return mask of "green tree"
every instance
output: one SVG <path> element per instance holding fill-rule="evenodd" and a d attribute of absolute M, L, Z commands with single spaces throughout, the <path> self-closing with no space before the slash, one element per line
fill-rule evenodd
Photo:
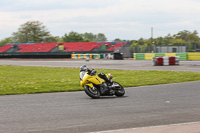
<path fill-rule="evenodd" d="M 82 35 L 82 36 L 85 42 L 94 42 L 96 37 L 93 33 L 89 33 L 87 32 L 83 34 Z"/>
<path fill-rule="evenodd" d="M 106 36 L 102 33 L 98 33 L 95 37 L 95 41 L 98 42 L 103 42 L 107 41 L 107 40 Z"/>
<path fill-rule="evenodd" d="M 174 39 L 170 41 L 169 44 L 170 45 L 180 46 L 181 45 L 185 45 L 187 43 L 182 39 Z"/>
<path fill-rule="evenodd" d="M 145 44 L 145 40 L 142 38 L 138 39 L 140 40 L 135 40 L 131 41 L 131 46 L 134 47 L 139 47 L 144 45 Z"/>
<path fill-rule="evenodd" d="M 171 36 L 169 33 L 168 35 L 164 37 L 163 44 L 164 46 L 169 45 L 170 41 L 172 41 L 174 38 L 174 36 Z"/>
<path fill-rule="evenodd" d="M 140 38 L 137 43 L 139 45 L 144 45 L 145 44 L 145 40 L 142 38 Z"/>
<path fill-rule="evenodd" d="M 198 36 L 198 32 L 196 30 L 193 32 L 189 32 L 191 31 L 183 30 L 185 31 L 181 31 L 174 35 L 176 39 L 181 39 L 185 41 L 185 45 L 186 45 L 189 51 L 191 51 L 197 48 L 198 48 L 198 47 L 200 44 L 200 40 Z"/>
<path fill-rule="evenodd" d="M 186 30 L 182 31 L 181 31 L 174 35 L 175 38 L 178 39 L 182 39 L 186 41 L 187 41 L 188 35 L 192 33 L 191 32 Z"/>
<path fill-rule="evenodd" d="M 82 35 L 77 32 L 72 31 L 68 34 L 64 34 L 63 38 L 62 36 L 62 41 L 65 42 L 83 42 L 84 40 L 82 36 Z"/>
<path fill-rule="evenodd" d="M 60 38 L 57 36 L 48 36 L 50 37 L 46 37 L 44 41 L 44 42 L 49 43 L 55 43 L 59 42 Z"/>
<path fill-rule="evenodd" d="M 1 40 L 0 42 L 0 46 L 11 43 L 13 43 L 12 38 L 8 37 L 6 38 Z"/>
<path fill-rule="evenodd" d="M 163 44 L 163 39 L 164 41 L 163 37 L 159 37 L 155 39 L 154 40 L 154 44 L 158 46 L 162 46 Z"/>
<path fill-rule="evenodd" d="M 193 49 L 193 50 L 197 49 L 199 44 L 200 44 L 200 40 L 198 36 L 198 32 L 196 31 L 194 31 L 194 32 L 187 35 L 187 45 L 189 49 Z"/>
<path fill-rule="evenodd" d="M 120 42 L 123 41 L 119 38 L 117 38 L 113 41 L 116 42 Z"/>
<path fill-rule="evenodd" d="M 87 32 L 83 34 L 78 34 L 80 33 L 72 31 L 68 34 L 65 33 L 63 37 L 62 35 L 62 41 L 65 42 L 98 42 L 103 41 L 101 42 L 107 41 L 107 39 L 103 33 L 99 33 L 96 35 L 92 33 L 87 33 Z"/>
<path fill-rule="evenodd" d="M 19 43 L 36 43 L 49 42 L 49 40 L 52 40 L 52 35 L 51 37 L 49 30 L 48 32 L 45 26 L 44 26 L 42 22 L 38 21 L 29 21 L 21 25 L 17 32 L 15 32 L 12 34 L 12 38 L 14 42 Z"/>
<path fill-rule="evenodd" d="M 92 33 L 87 33 L 87 32 L 83 34 L 82 35 L 85 41 L 96 42 L 103 42 L 107 41 L 107 40 L 106 36 L 102 33 L 100 33 L 96 34 L 96 35 Z"/>

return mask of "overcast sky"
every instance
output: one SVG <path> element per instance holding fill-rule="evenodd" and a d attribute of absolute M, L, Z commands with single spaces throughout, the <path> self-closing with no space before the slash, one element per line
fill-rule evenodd
<path fill-rule="evenodd" d="M 33 20 L 38 20 L 42 22 L 50 32 L 54 36 L 62 36 L 66 33 L 68 33 L 71 31 L 75 31 L 80 33 L 91 32 L 95 34 L 100 33 L 104 33 L 110 42 L 116 38 L 129 40 L 138 39 L 142 37 L 147 39 L 151 37 L 151 27 L 153 27 L 153 37 L 165 36 L 169 33 L 172 35 L 177 33 L 183 30 L 188 30 L 192 32 L 196 29 L 199 33 L 200 27 L 200 0 L 0 0 L 0 40 L 11 36 L 13 32 L 16 32 L 20 25 L 28 21 Z"/>

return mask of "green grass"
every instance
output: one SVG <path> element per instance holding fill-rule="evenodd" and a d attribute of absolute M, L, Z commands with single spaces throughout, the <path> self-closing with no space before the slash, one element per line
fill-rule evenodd
<path fill-rule="evenodd" d="M 0 95 L 17 94 L 41 93 L 48 92 L 52 92 L 75 91 L 82 90 L 82 89 L 79 83 L 79 68 L 62 68 L 40 67 L 14 66 L 8 66 L 0 65 Z M 200 73 L 188 72 L 161 71 L 144 71 L 122 70 L 115 70 L 97 69 L 97 72 L 111 73 L 114 77 L 113 80 L 121 83 L 124 87 L 137 86 L 152 85 L 159 84 L 176 83 L 183 82 L 200 80 Z"/>

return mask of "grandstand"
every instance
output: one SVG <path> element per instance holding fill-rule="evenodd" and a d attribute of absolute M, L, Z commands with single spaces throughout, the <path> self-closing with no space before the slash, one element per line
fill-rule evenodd
<path fill-rule="evenodd" d="M 49 52 L 50 51 L 58 45 L 57 43 L 37 43 L 33 44 L 19 44 L 18 46 L 19 50 L 15 52 Z"/>
<path fill-rule="evenodd" d="M 0 53 L 7 53 L 11 52 L 20 53 L 40 52 L 80 52 L 84 51 L 91 52 L 99 50 L 100 51 L 112 51 L 118 49 L 119 49 L 127 43 L 125 42 L 66 42 L 64 43 L 41 43 L 23 44 L 7 44 L 1 47 L 0 48 Z M 62 45 L 64 49 L 62 50 L 61 50 L 57 47 L 60 46 Z M 12 50 L 9 49 L 13 48 L 12 49 Z"/>
<path fill-rule="evenodd" d="M 7 44 L 1 47 L 0 48 L 0 56 L 11 55 L 38 55 L 48 55 L 46 56 L 53 55 L 70 55 L 73 53 L 110 53 L 119 50 L 119 49 L 127 44 L 127 42 L 64 42 L 62 43 L 40 43 L 14 44 Z"/>

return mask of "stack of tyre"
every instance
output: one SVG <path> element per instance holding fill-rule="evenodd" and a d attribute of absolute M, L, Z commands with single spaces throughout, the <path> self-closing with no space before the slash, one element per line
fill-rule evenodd
<path fill-rule="evenodd" d="M 180 57 L 178 56 L 164 56 L 162 57 L 153 57 L 152 59 L 154 67 L 155 66 L 162 66 L 175 65 L 179 65 L 179 61 Z"/>

